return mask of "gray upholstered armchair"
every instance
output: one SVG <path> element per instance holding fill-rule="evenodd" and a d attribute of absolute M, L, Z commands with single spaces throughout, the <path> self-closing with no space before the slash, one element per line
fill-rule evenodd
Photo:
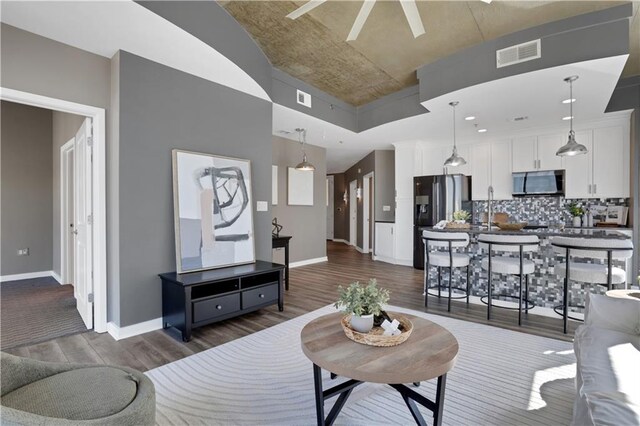
<path fill-rule="evenodd" d="M 151 380 L 138 371 L 129 368 L 80 364 L 48 363 L 1 353 L 1 412 L 0 424 L 66 424 L 64 425 L 79 423 L 91 425 L 146 425 L 155 423 L 155 391 Z"/>

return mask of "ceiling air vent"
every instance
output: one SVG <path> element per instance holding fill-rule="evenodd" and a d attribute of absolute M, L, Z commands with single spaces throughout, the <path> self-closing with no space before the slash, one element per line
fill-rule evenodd
<path fill-rule="evenodd" d="M 516 64 L 539 58 L 541 57 L 541 48 L 540 39 L 513 46 L 496 51 L 497 68 L 499 68 Z"/>
<path fill-rule="evenodd" d="M 297 90 L 297 103 L 305 106 L 309 108 L 311 108 L 311 95 L 300 90 Z"/>

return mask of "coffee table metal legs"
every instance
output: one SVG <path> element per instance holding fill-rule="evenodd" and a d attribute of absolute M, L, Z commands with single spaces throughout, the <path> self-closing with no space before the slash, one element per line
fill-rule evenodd
<path fill-rule="evenodd" d="M 332 425 L 338 415 L 355 387 L 363 383 L 353 379 L 348 380 L 327 390 L 323 390 L 321 368 L 313 363 L 315 400 L 316 404 L 316 414 L 318 426 L 328 426 Z M 446 380 L 446 374 L 438 377 L 435 401 L 432 401 L 402 384 L 391 384 L 389 385 L 398 391 L 401 395 L 412 415 L 416 423 L 421 426 L 426 426 L 426 422 L 420 412 L 416 403 L 421 405 L 433 412 L 433 426 L 441 426 L 442 420 Z M 331 410 L 326 418 L 324 412 L 324 402 L 328 399 L 335 397 L 339 395 Z M 332 380 L 336 375 L 331 373 Z"/>

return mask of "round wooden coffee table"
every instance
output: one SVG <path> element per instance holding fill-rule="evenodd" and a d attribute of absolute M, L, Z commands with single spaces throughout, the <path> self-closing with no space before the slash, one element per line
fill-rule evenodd
<path fill-rule="evenodd" d="M 417 424 L 426 424 L 415 403 L 417 403 L 433 411 L 434 425 L 441 425 L 447 372 L 454 366 L 459 348 L 457 340 L 448 330 L 428 320 L 404 313 L 400 314 L 410 319 L 414 327 L 411 335 L 408 340 L 400 345 L 392 347 L 375 347 L 357 343 L 346 337 L 340 323 L 343 313 L 339 312 L 317 318 L 306 325 L 301 332 L 301 344 L 304 354 L 312 361 L 313 365 L 317 419 L 318 425 L 332 425 L 354 387 L 367 382 L 388 384 L 399 392 L 407 405 Z M 435 400 L 431 401 L 403 384 L 418 382 L 438 378 Z M 351 379 L 325 391 L 322 387 L 321 368 L 335 375 Z M 324 414 L 324 401 L 337 395 L 340 395 L 325 420 Z M 395 314 L 389 313 L 392 318 Z"/>

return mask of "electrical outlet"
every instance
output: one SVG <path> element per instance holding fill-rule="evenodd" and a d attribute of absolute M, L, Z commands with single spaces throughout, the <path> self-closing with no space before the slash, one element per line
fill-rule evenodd
<path fill-rule="evenodd" d="M 20 256 L 28 256 L 29 254 L 29 248 L 25 248 L 21 249 L 18 249 L 17 251 L 17 255 Z"/>

